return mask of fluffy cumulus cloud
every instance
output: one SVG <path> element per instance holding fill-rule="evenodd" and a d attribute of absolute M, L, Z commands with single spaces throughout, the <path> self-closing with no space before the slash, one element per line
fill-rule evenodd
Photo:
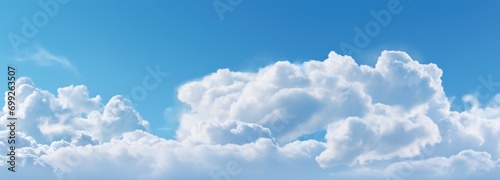
<path fill-rule="evenodd" d="M 442 70 L 436 64 L 421 64 L 404 52 L 394 51 L 383 51 L 375 66 L 358 65 L 353 58 L 331 52 L 324 61 L 311 60 L 300 64 L 280 61 L 262 68 L 255 72 L 237 72 L 221 69 L 200 79 L 182 84 L 178 90 L 178 99 L 188 106 L 181 113 L 175 139 L 165 139 L 149 133 L 149 125 L 124 97 L 117 96 L 105 101 L 99 96 L 91 97 L 85 85 L 60 87 L 55 95 L 37 87 L 28 77 L 17 80 L 18 123 L 17 150 L 18 173 L 1 174 L 2 177 L 28 178 L 39 177 L 73 179 L 112 178 L 131 179 L 328 179 L 336 178 L 367 179 L 419 179 L 491 178 L 500 176 L 500 95 L 495 96 L 488 104 L 481 104 L 474 95 L 465 95 L 462 101 L 470 107 L 460 112 L 450 110 L 450 101 L 446 96 L 441 83 Z M 8 151 L 7 106 L 3 106 L 0 148 L 2 152 Z M 8 168 L 6 153 L 2 153 L 0 166 Z"/>

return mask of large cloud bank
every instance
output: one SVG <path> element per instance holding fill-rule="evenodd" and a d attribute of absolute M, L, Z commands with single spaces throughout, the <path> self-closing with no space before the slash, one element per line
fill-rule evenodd
<path fill-rule="evenodd" d="M 475 96 L 467 95 L 462 100 L 471 107 L 461 112 L 450 110 L 450 101 L 446 96 L 441 83 L 442 70 L 435 64 L 420 64 L 404 52 L 383 51 L 374 67 L 357 64 L 354 59 L 331 52 L 325 61 L 313 60 L 298 64 L 282 61 L 263 67 L 257 72 L 234 72 L 227 69 L 221 69 L 200 79 L 183 84 L 178 90 L 178 99 L 190 107 L 182 112 L 175 139 L 164 139 L 149 133 L 149 125 L 124 97 L 116 96 L 104 103 L 100 96 L 90 97 L 87 88 L 82 85 L 59 88 L 56 95 L 38 88 L 29 78 L 18 79 L 18 139 L 17 143 L 18 173 L 1 173 L 1 177 L 30 179 L 41 177 L 67 179 L 115 178 L 128 179 L 324 179 L 340 178 L 363 179 L 421 179 L 491 178 L 500 176 L 500 95 L 494 96 L 488 104 L 480 104 Z M 7 107 L 4 106 L 1 119 L 0 150 L 7 153 Z M 5 170 L 8 166 L 6 153 L 2 153 L 0 165 Z M 320 134 L 321 138 L 304 138 Z"/>

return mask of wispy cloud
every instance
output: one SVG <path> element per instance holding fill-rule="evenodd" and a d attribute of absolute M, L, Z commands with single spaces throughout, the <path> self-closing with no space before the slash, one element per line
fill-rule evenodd
<path fill-rule="evenodd" d="M 42 66 L 48 67 L 53 66 L 59 66 L 75 73 L 75 74 L 79 74 L 78 71 L 77 67 L 73 65 L 69 59 L 63 56 L 53 54 L 44 48 L 40 46 L 36 46 L 35 48 L 29 49 L 21 52 L 16 55 L 15 60 L 18 61 L 28 61 L 35 62 L 37 65 Z"/>

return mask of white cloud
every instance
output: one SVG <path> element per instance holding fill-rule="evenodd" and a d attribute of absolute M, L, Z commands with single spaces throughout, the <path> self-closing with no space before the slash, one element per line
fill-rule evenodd
<path fill-rule="evenodd" d="M 132 131 L 138 129 L 149 130 L 149 123 L 143 119 L 135 109 L 131 107 L 130 101 L 125 99 L 120 96 L 114 96 L 105 105 L 101 104 L 101 96 L 89 97 L 88 92 L 86 87 L 82 85 L 64 87 L 57 90 L 58 94 L 54 95 L 47 91 L 35 87 L 34 83 L 28 78 L 23 77 L 17 80 L 17 86 L 16 103 L 18 104 L 16 112 L 19 122 L 29 122 L 27 123 L 18 123 L 18 131 L 25 133 L 30 136 L 35 137 L 38 142 L 46 144 L 52 141 L 63 139 L 67 141 L 72 141 L 72 138 L 94 139 L 103 142 L 115 137 L 119 137 L 124 132 Z M 4 106 L 2 111 L 7 112 L 7 106 Z M 6 120 L 7 114 L 3 114 L 2 118 Z M 7 122 L 2 120 L 2 125 L 5 126 Z M 91 137 L 85 138 L 87 136 Z"/>
<path fill-rule="evenodd" d="M 500 167 L 500 161 L 492 160 L 490 154 L 486 152 L 480 152 L 472 150 L 461 150 L 458 154 L 450 156 L 449 158 L 443 157 L 436 157 L 422 160 L 398 162 L 391 165 L 386 169 L 386 172 L 393 175 L 393 177 L 398 177 L 398 172 L 400 173 L 399 177 L 405 177 L 400 175 L 402 171 L 406 171 L 406 175 L 415 177 L 412 178 L 436 178 L 443 177 L 447 179 L 453 179 L 462 178 L 468 175 L 476 174 L 480 177 L 486 173 Z M 499 175 L 500 173 L 493 172 L 494 174 Z"/>
<path fill-rule="evenodd" d="M 348 119 L 331 124 L 326 135 L 327 143 L 327 149 L 320 154 L 317 159 L 321 167 L 329 167 L 341 165 L 347 165 L 352 166 L 357 163 L 362 165 L 374 160 L 379 160 L 390 159 L 395 157 L 406 158 L 416 156 L 420 154 L 420 148 L 429 145 L 433 145 L 440 142 L 441 138 L 438 129 L 437 125 L 433 123 L 431 119 L 423 115 L 405 115 L 403 114 L 392 117 L 385 115 L 370 115 L 362 119 L 356 117 Z"/>
<path fill-rule="evenodd" d="M 389 173 L 400 178 L 410 178 L 419 177 L 417 173 L 410 175 L 403 174 L 398 170 L 410 162 L 418 172 L 437 172 L 429 178 L 446 178 L 464 172 L 463 177 L 491 177 L 499 170 L 500 148 L 500 121 L 497 116 L 500 111 L 500 94 L 488 104 L 482 107 L 474 96 L 467 96 L 463 99 L 472 106 L 464 112 L 450 111 L 450 103 L 441 85 L 442 71 L 434 64 L 421 64 L 403 52 L 393 51 L 383 51 L 375 67 L 359 65 L 350 57 L 331 52 L 325 61 L 313 60 L 298 64 L 281 61 L 262 68 L 257 72 L 233 72 L 227 69 L 219 70 L 198 80 L 184 84 L 179 88 L 178 99 L 190 107 L 179 112 L 179 127 L 176 132 L 177 139 L 169 140 L 148 133 L 149 123 L 131 106 L 130 101 L 116 95 L 107 102 L 103 102 L 100 96 L 90 97 L 87 88 L 81 85 L 59 88 L 56 94 L 37 88 L 29 78 L 18 79 L 18 115 L 21 123 L 18 128 L 20 135 L 19 154 L 20 168 L 34 169 L 31 177 L 44 176 L 61 176 L 68 179 L 109 178 L 136 179 L 209 179 L 214 176 L 242 179 L 321 179 L 344 178 L 363 179 L 383 178 Z M 298 139 L 307 135 L 326 131 L 325 142 Z M 7 130 L 2 130 L 0 149 L 6 149 L 5 139 Z M 5 127 L 7 110 L 4 105 L 1 125 Z M 432 167 L 439 167 L 443 170 L 434 171 Z M 0 166 L 8 166 L 3 161 Z"/>
<path fill-rule="evenodd" d="M 42 66 L 60 66 L 77 74 L 78 74 L 78 70 L 77 67 L 72 64 L 70 60 L 63 56 L 53 54 L 44 48 L 40 46 L 36 46 L 33 48 L 24 50 L 17 54 L 17 55 L 14 60 L 21 61 L 31 61 L 36 63 L 37 65 Z"/>

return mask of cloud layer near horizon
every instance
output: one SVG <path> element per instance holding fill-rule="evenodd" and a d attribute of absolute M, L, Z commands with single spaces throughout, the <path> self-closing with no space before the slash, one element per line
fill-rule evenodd
<path fill-rule="evenodd" d="M 442 71 L 436 64 L 420 64 L 404 52 L 394 51 L 383 51 L 374 68 L 357 64 L 354 59 L 331 52 L 325 61 L 310 60 L 301 64 L 292 64 L 287 61 L 280 61 L 262 68 L 257 72 L 237 72 L 221 69 L 200 79 L 183 84 L 178 90 L 178 99 L 189 106 L 180 116 L 176 139 L 164 139 L 149 133 L 149 123 L 133 108 L 128 100 L 116 95 L 107 102 L 102 102 L 101 96 L 89 97 L 87 88 L 83 85 L 59 88 L 56 95 L 38 88 L 29 78 L 18 79 L 18 144 L 19 172 L 11 177 L 61 177 L 67 179 L 86 179 L 100 177 L 130 179 L 234 179 L 330 179 L 335 177 L 358 179 L 394 179 L 478 177 L 498 177 L 500 169 L 500 95 L 495 96 L 488 105 L 480 105 L 474 95 L 464 96 L 464 102 L 472 107 L 462 112 L 450 111 L 450 103 L 441 84 Z M 0 135 L 0 151 L 7 151 L 6 108 L 4 105 Z M 7 169 L 6 156 L 0 154 L 0 166 Z M 324 140 L 302 138 L 324 133 Z"/>

